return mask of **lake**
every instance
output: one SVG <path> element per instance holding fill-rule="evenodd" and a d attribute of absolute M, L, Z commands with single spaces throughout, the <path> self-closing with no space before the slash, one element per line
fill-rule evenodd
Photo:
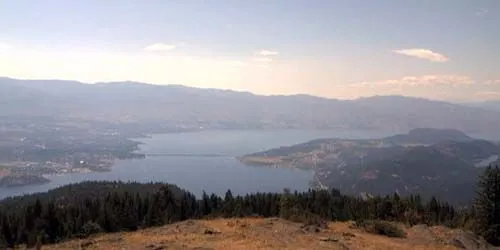
<path fill-rule="evenodd" d="M 235 159 L 235 157 L 276 147 L 296 144 L 320 138 L 377 138 L 391 134 L 377 131 L 352 130 L 210 130 L 209 131 L 152 135 L 151 138 L 141 139 L 140 151 L 148 156 L 144 159 L 118 160 L 110 172 L 100 173 L 88 173 L 48 176 L 52 183 L 42 185 L 7 188 L 0 188 L 0 198 L 28 193 L 43 192 L 64 185 L 89 180 L 115 180 L 144 182 L 157 181 L 172 183 L 199 196 L 202 192 L 223 194 L 230 188 L 234 194 L 244 194 L 254 192 L 278 192 L 286 188 L 294 190 L 308 190 L 312 176 L 312 172 L 303 170 L 246 166 Z"/>

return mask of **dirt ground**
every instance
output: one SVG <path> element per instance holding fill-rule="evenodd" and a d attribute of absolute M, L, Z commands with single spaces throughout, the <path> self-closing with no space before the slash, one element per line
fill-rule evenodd
<path fill-rule="evenodd" d="M 364 249 L 478 249 L 490 249 L 484 241 L 470 233 L 459 230 L 453 230 L 442 227 L 428 227 L 424 225 L 418 225 L 411 228 L 405 228 L 407 238 L 390 238 L 385 236 L 370 234 L 352 226 L 352 222 L 340 222 L 330 223 L 326 229 L 312 226 L 307 227 L 301 224 L 295 223 L 280 219 L 245 218 L 241 219 L 191 220 L 162 227 L 154 228 L 135 232 L 98 235 L 88 239 L 68 241 L 60 244 L 43 246 L 42 249 L 142 249 L 151 250 L 174 249 L 225 249 L 229 250 L 244 249 Z"/>

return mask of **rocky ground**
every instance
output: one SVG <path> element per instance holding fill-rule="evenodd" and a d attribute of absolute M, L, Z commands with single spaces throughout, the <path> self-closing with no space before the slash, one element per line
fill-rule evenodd
<path fill-rule="evenodd" d="M 430 227 L 423 225 L 419 225 L 409 228 L 405 228 L 406 238 L 392 238 L 368 233 L 356 227 L 350 222 L 339 222 L 331 223 L 326 227 L 308 226 L 279 219 L 244 218 L 239 219 L 191 220 L 171 225 L 134 232 L 97 235 L 87 239 L 82 239 L 65 242 L 60 244 L 43 246 L 42 249 L 140 249 L 151 250 L 174 249 L 283 249 L 437 249 L 492 249 L 483 240 L 468 232 L 440 227 Z"/>

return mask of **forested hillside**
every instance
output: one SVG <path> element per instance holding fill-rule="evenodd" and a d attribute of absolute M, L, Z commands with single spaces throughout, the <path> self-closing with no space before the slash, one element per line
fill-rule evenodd
<path fill-rule="evenodd" d="M 354 220 L 360 223 L 369 220 L 382 220 L 402 222 L 411 225 L 419 224 L 442 225 L 453 227 L 466 227 L 476 224 L 478 232 L 486 236 L 490 242 L 497 243 L 499 218 L 489 216 L 500 212 L 498 207 L 491 207 L 500 196 L 500 170 L 496 168 L 488 168 L 480 183 L 480 195 L 477 200 L 479 205 L 476 213 L 469 209 L 463 208 L 459 209 L 433 198 L 425 201 L 418 195 L 411 195 L 407 197 L 401 197 L 396 194 L 388 196 L 365 199 L 342 195 L 338 190 L 310 190 L 306 192 L 260 193 L 234 197 L 229 189 L 224 197 L 205 194 L 199 199 L 190 193 L 171 185 L 161 184 L 148 184 L 113 182 L 87 182 L 71 185 L 53 190 L 46 193 L 7 199 L 0 203 L 0 241 L 3 247 L 12 247 L 19 244 L 31 245 L 53 243 L 76 237 L 86 237 L 92 234 L 103 232 L 134 231 L 139 229 L 167 224 L 188 219 L 208 217 L 242 217 L 249 216 L 278 217 L 311 225 L 320 225 L 327 221 L 339 221 Z"/>
<path fill-rule="evenodd" d="M 337 189 L 346 194 L 353 195 L 389 195 L 393 193 L 404 195 L 419 193 L 425 198 L 435 197 L 457 205 L 467 204 L 474 196 L 473 188 L 477 178 L 486 166 L 499 164 L 500 148 L 497 142 L 471 138 L 459 130 L 448 129 L 420 128 L 412 130 L 407 134 L 403 134 L 377 139 L 319 139 L 304 143 L 290 146 L 276 148 L 243 156 L 239 158 L 243 163 L 251 165 L 306 169 L 314 171 L 315 181 L 318 186 Z"/>

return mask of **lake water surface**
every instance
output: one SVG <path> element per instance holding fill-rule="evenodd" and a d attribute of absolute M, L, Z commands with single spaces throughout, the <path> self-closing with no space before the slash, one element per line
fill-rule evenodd
<path fill-rule="evenodd" d="M 110 172 L 100 173 L 73 174 L 54 176 L 48 176 L 52 183 L 36 186 L 30 186 L 10 188 L 0 188 L 0 198 L 28 193 L 43 192 L 64 185 L 89 180 L 116 180 L 145 182 L 158 181 L 172 183 L 197 195 L 201 194 L 203 190 L 210 193 L 224 194 L 229 188 L 236 194 L 243 194 L 260 191 L 265 192 L 282 191 L 285 187 L 294 190 L 303 190 L 307 189 L 312 178 L 312 172 L 303 170 L 259 167 L 252 167 L 241 164 L 235 157 L 276 147 L 296 144 L 320 138 L 377 138 L 391 134 L 377 131 L 338 130 L 212 130 L 199 132 L 164 134 L 154 135 L 150 138 L 139 140 L 143 143 L 140 147 L 141 153 L 152 154 L 144 159 L 118 160 Z"/>

